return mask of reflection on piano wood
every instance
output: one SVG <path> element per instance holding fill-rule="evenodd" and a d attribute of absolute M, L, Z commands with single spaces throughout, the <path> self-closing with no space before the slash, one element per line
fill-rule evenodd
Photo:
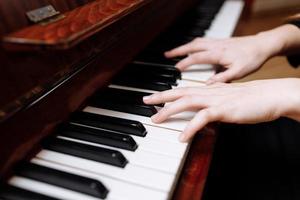
<path fill-rule="evenodd" d="M 179 87 L 201 86 L 205 80 L 216 72 L 212 65 L 199 65 L 191 66 L 188 71 L 182 73 L 175 68 L 176 59 L 166 60 L 161 52 L 192 40 L 197 36 L 222 38 L 231 36 L 239 18 L 243 5 L 242 1 L 203 0 L 195 7 L 193 1 L 175 1 L 171 3 L 162 0 L 140 4 L 139 9 L 127 10 L 127 16 L 122 16 L 109 26 L 100 31 L 95 31 L 92 37 L 85 35 L 87 39 L 78 41 L 78 45 L 63 51 L 38 51 L 34 48 L 26 52 L 21 47 L 13 52 L 1 50 L 3 55 L 8 54 L 7 63 L 15 62 L 17 66 L 40 63 L 44 60 L 45 73 L 36 69 L 20 77 L 23 82 L 25 76 L 40 75 L 38 80 L 26 83 L 17 90 L 18 94 L 9 95 L 0 102 L 3 109 L 2 122 L 0 126 L 2 146 L 1 150 L 0 169 L 3 185 L 0 190 L 0 197 L 7 199 L 122 199 L 197 199 L 201 198 L 214 146 L 216 128 L 207 127 L 188 144 L 180 143 L 177 138 L 193 115 L 193 112 L 186 112 L 175 115 L 167 122 L 160 124 L 152 123 L 150 117 L 165 105 L 145 105 L 142 101 L 143 96 L 153 93 Z M 176 17 L 180 18 L 145 48 L 146 45 Z M 51 70 L 46 67 L 53 63 L 50 58 L 55 58 L 58 65 Z M 42 88 L 32 93 L 28 93 L 29 88 Z M 194 6 L 184 16 L 179 15 L 192 6 Z M 163 14 L 152 14 L 158 10 L 164 10 Z M 12 28 L 2 35 L 16 31 Z M 41 56 L 37 62 L 32 59 L 37 56 Z M 11 103 L 11 99 L 17 99 L 17 104 Z M 27 92 L 24 98 L 16 98 Z M 10 81 L 6 78 L 3 82 L 7 84 Z M 72 12 L 73 6 L 67 11 Z M 19 27 L 25 26 L 20 22 Z M 124 64 L 128 65 L 121 70 Z"/>

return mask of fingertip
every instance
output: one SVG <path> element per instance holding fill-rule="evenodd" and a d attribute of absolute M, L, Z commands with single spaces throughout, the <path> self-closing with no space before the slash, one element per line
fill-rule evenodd
<path fill-rule="evenodd" d="M 184 67 L 180 64 L 176 64 L 175 67 L 176 68 L 181 71 L 185 70 L 184 69 Z"/>
<path fill-rule="evenodd" d="M 164 56 L 168 58 L 169 57 L 171 56 L 171 51 L 166 51 L 165 53 L 164 51 Z"/>
<path fill-rule="evenodd" d="M 186 137 L 187 136 L 183 133 L 181 133 L 179 137 L 179 141 L 183 143 L 187 142 Z"/>
<path fill-rule="evenodd" d="M 160 123 L 160 120 L 158 114 L 154 114 L 156 115 L 151 116 L 151 121 L 154 123 Z"/>
<path fill-rule="evenodd" d="M 215 80 L 211 78 L 206 81 L 206 85 L 211 85 L 215 83 Z"/>
<path fill-rule="evenodd" d="M 147 102 L 148 104 L 151 98 L 151 96 L 144 96 L 143 98 L 143 102 L 147 104 Z"/>

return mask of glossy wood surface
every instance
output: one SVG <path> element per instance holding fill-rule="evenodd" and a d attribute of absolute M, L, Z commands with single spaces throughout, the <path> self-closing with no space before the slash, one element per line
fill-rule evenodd
<path fill-rule="evenodd" d="M 206 127 L 194 137 L 188 156 L 182 171 L 172 199 L 177 200 L 201 200 L 204 190 L 204 188 L 209 170 L 210 165 L 212 158 L 214 147 L 216 141 L 217 133 L 217 129 L 214 125 L 214 127 Z"/>
<path fill-rule="evenodd" d="M 16 31 L 4 36 L 3 38 L 4 48 L 17 51 L 20 50 L 26 50 L 37 49 L 38 47 L 43 48 L 65 49 L 71 47 L 88 37 L 98 32 L 105 27 L 112 23 L 117 19 L 131 12 L 150 0 L 96 0 L 59 15 L 62 19 L 46 24 L 34 24 Z"/>

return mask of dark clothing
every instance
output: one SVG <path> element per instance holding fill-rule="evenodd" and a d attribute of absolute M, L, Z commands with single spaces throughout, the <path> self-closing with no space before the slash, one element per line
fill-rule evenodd
<path fill-rule="evenodd" d="M 287 58 L 289 62 L 293 67 L 297 67 L 300 66 L 300 54 L 296 55 L 291 55 L 287 57 Z M 300 20 L 296 20 L 291 22 L 289 23 L 292 24 L 300 28 Z"/>
<path fill-rule="evenodd" d="M 233 200 L 300 200 L 300 123 L 289 119 L 284 118 L 271 122 L 252 125 L 239 125 L 221 124 L 220 133 L 217 141 L 213 159 L 208 178 L 204 200 L 230 199 Z"/>

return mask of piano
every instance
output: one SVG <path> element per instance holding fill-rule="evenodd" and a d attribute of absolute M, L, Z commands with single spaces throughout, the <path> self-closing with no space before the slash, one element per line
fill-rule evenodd
<path fill-rule="evenodd" d="M 194 113 L 190 112 L 181 113 L 164 123 L 155 125 L 149 118 L 165 105 L 150 106 L 143 104 L 142 97 L 148 94 L 178 87 L 203 85 L 205 81 L 217 71 L 212 65 L 194 65 L 184 72 L 179 71 L 173 66 L 181 58 L 166 60 L 161 52 L 200 37 L 228 38 L 233 34 L 244 6 L 243 1 L 233 0 L 173 0 L 90 0 L 40 1 L 0 0 L 0 34 L 1 38 L 0 57 L 1 66 L 0 81 L 1 96 L 0 101 L 0 172 L 1 178 L 0 199 L 10 200 L 29 199 L 58 199 L 79 200 L 110 199 L 114 200 L 137 199 L 201 199 L 213 151 L 217 128 L 209 126 L 199 132 L 191 143 L 181 143 L 176 139 Z"/>

